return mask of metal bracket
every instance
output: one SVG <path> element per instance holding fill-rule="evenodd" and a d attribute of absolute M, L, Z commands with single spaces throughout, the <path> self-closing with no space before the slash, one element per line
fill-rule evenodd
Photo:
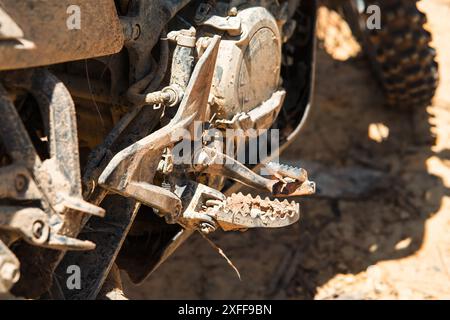
<path fill-rule="evenodd" d="M 189 130 L 195 120 L 206 121 L 206 111 L 211 83 L 220 40 L 220 36 L 215 36 L 205 52 L 199 60 L 194 70 L 183 100 L 180 105 L 178 112 L 168 125 L 135 143 L 116 154 L 99 177 L 99 185 L 113 192 L 126 195 L 153 206 L 153 202 L 160 202 L 157 199 L 148 197 L 149 193 L 148 190 L 153 187 L 145 181 L 152 181 L 154 175 L 162 155 L 164 149 L 171 146 L 183 138 L 178 133 L 182 130 Z M 157 161 L 155 165 L 150 165 L 149 161 Z"/>
<path fill-rule="evenodd" d="M 287 197 L 309 195 L 315 193 L 315 183 L 308 180 L 307 174 L 304 169 L 290 167 L 275 163 L 270 163 L 266 165 L 267 169 L 271 172 L 276 179 L 268 179 L 254 172 L 236 160 L 214 148 L 208 147 L 203 147 L 196 155 L 191 170 L 198 172 L 225 176 L 231 179 L 253 188 L 266 190 L 276 197 Z"/>
<path fill-rule="evenodd" d="M 27 241 L 35 245 L 56 249 L 90 250 L 96 246 L 94 244 L 57 234 L 67 211 L 71 211 L 104 217 L 104 210 L 83 200 L 81 188 L 76 121 L 74 104 L 68 91 L 55 76 L 45 69 L 7 72 L 3 80 L 7 87 L 25 89 L 33 95 L 38 103 L 47 130 L 50 158 L 45 160 L 40 158 L 22 121 L 13 103 L 8 97 L 7 92 L 4 87 L 0 85 L 0 107 L 4 115 L 0 120 L 0 135 L 7 152 L 13 160 L 13 164 L 0 169 L 0 175 L 2 182 L 0 189 L 0 198 L 22 201 L 27 200 L 38 200 L 40 205 L 33 208 L 26 208 L 19 206 L 0 206 L 1 223 L 0 228 L 11 230 L 19 234 Z M 15 188 L 9 188 L 12 184 Z"/>

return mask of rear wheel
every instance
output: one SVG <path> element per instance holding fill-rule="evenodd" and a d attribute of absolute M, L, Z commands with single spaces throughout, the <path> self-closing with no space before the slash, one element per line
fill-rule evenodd
<path fill-rule="evenodd" d="M 431 34 L 425 29 L 426 17 L 417 7 L 417 1 L 407 0 L 385 0 L 381 1 L 373 0 L 368 1 L 358 0 L 351 0 L 341 4 L 341 10 L 356 37 L 360 42 L 386 94 L 387 101 L 389 105 L 408 108 L 417 107 L 423 107 L 429 105 L 435 93 L 438 83 L 438 65 L 435 60 L 436 52 L 430 45 L 432 38 Z M 378 14 L 379 11 L 381 24 L 379 28 L 368 28 L 367 22 L 369 18 L 374 18 L 373 14 Z M 375 11 L 369 9 L 374 5 L 379 7 L 373 7 Z"/>

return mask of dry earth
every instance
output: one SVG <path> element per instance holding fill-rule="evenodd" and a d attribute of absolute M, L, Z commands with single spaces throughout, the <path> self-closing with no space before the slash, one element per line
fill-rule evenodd
<path fill-rule="evenodd" d="M 347 168 L 356 170 L 369 169 L 384 174 L 383 186 L 365 197 L 302 200 L 302 223 L 283 230 L 261 230 L 242 233 L 222 233 L 214 235 L 213 239 L 227 254 L 241 272 L 242 282 L 219 254 L 199 236 L 192 237 L 158 270 L 141 286 L 132 285 L 125 275 L 125 291 L 130 298 L 163 299 L 255 299 L 266 298 L 319 299 L 450 299 L 450 36 L 450 0 L 426 0 L 419 4 L 428 15 L 430 28 L 434 34 L 434 45 L 437 49 L 441 75 L 441 84 L 433 105 L 424 110 L 410 111 L 393 110 L 384 106 L 381 92 L 374 81 L 363 57 L 359 55 L 351 57 L 356 47 L 346 40 L 336 40 L 336 31 L 328 23 L 327 12 L 323 10 L 319 34 L 322 39 L 318 53 L 315 105 L 306 131 L 284 155 L 286 161 L 298 164 L 318 163 L 336 171 Z"/>

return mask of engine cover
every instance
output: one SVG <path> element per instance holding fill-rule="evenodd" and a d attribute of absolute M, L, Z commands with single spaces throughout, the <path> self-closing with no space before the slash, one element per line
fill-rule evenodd
<path fill-rule="evenodd" d="M 237 113 L 250 111 L 270 98 L 280 85 L 281 47 L 281 40 L 279 28 L 273 15 L 266 9 L 262 7 L 253 7 L 239 11 L 234 19 L 240 19 L 241 34 L 237 36 L 224 35 L 220 45 L 211 93 L 214 97 L 211 108 L 212 114 L 216 113 L 216 117 L 220 119 L 230 119 Z"/>

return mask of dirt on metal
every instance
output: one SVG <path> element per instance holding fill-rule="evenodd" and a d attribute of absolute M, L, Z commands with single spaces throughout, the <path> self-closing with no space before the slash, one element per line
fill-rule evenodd
<path fill-rule="evenodd" d="M 263 298 L 320 299 L 424 299 L 450 299 L 450 56 L 450 44 L 448 40 L 450 0 L 429 0 L 420 2 L 420 6 L 428 15 L 428 26 L 433 32 L 441 73 L 440 87 L 432 105 L 425 110 L 403 111 L 385 107 L 382 95 L 347 27 L 328 23 L 331 17 L 340 21 L 333 13 L 321 10 L 322 26 L 327 28 L 318 30 L 321 41 L 318 53 L 317 87 L 315 95 L 315 107 L 299 148 L 292 147 L 284 156 L 285 162 L 309 169 L 296 159 L 300 158 L 332 169 L 359 168 L 388 175 L 387 185 L 358 200 L 340 197 L 305 200 L 302 206 L 302 222 L 284 230 L 259 231 L 253 230 L 243 234 L 215 234 L 212 238 L 231 259 L 242 275 L 242 282 L 237 278 L 234 272 L 201 237 L 194 237 L 183 246 L 155 274 L 139 287 L 130 284 L 125 276 L 124 292 L 131 298 L 177 298 L 240 299 Z"/>

